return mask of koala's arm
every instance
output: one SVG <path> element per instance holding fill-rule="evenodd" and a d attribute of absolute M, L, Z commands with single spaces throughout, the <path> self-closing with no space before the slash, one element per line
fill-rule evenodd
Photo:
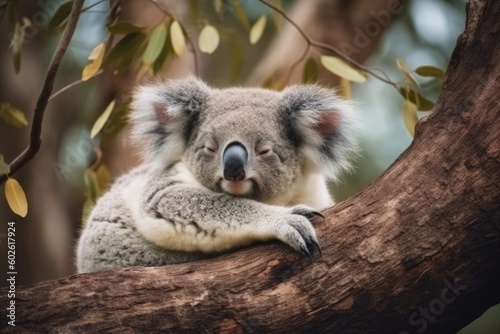
<path fill-rule="evenodd" d="M 222 251 L 250 244 L 259 241 L 274 239 L 280 240 L 299 252 L 308 255 L 313 248 L 319 249 L 314 229 L 308 219 L 321 214 L 305 206 L 297 206 L 289 208 L 264 204 L 253 200 L 236 197 L 211 191 L 201 186 L 180 162 L 169 170 L 151 179 L 145 186 L 141 204 L 134 212 L 137 229 L 146 239 L 163 248 L 175 251 L 195 252 L 199 251 L 209 253 Z"/>

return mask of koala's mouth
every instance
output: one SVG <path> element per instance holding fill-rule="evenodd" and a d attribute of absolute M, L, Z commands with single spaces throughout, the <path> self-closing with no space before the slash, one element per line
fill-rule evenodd
<path fill-rule="evenodd" d="M 244 196 L 246 197 L 251 195 L 254 189 L 253 183 L 250 179 L 240 180 L 242 181 L 234 180 L 229 180 L 221 179 L 220 185 L 223 191 L 229 194 L 239 196 Z"/>

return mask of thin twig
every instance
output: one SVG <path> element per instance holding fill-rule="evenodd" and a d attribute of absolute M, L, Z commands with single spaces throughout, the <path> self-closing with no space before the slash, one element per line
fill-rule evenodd
<path fill-rule="evenodd" d="M 72 7 L 64 32 L 59 42 L 49 65 L 41 92 L 39 96 L 34 110 L 34 114 L 32 122 L 30 137 L 30 142 L 27 148 L 9 164 L 10 170 L 9 176 L 13 175 L 14 173 L 27 163 L 37 154 L 41 145 L 41 134 L 44 114 L 51 94 L 56 76 L 61 62 L 71 40 L 79 19 L 84 0 L 75 0 Z M 0 176 L 0 184 L 7 180 L 7 174 Z"/>
<path fill-rule="evenodd" d="M 77 85 L 86 81 L 86 80 L 79 79 L 79 80 L 73 82 L 69 84 L 58 90 L 58 91 L 51 95 L 48 101 L 50 101 L 57 97 L 57 96 L 61 94 L 67 90 Z M 104 71 L 105 70 L 101 69 L 93 75 L 92 78 L 96 77 L 103 73 Z"/>
<path fill-rule="evenodd" d="M 376 78 L 397 88 L 395 83 L 388 79 L 375 73 L 369 68 L 361 64 L 342 52 L 337 48 L 330 45 L 319 42 L 314 40 L 296 23 L 286 14 L 283 10 L 276 6 L 263 0 L 257 0 L 278 13 L 295 28 L 307 43 L 308 47 L 311 46 L 329 51 L 340 57 L 353 66 L 370 74 Z M 293 66 L 297 66 L 295 62 Z M 304 55 L 300 58 L 303 59 Z"/>

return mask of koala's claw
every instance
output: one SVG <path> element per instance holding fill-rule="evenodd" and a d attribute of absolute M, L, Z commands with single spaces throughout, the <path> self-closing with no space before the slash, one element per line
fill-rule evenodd
<path fill-rule="evenodd" d="M 301 215 L 307 218 L 307 219 L 311 219 L 317 216 L 321 217 L 321 218 L 325 219 L 324 215 L 317 211 L 313 210 L 306 206 L 299 205 L 297 206 L 292 208 L 292 214 L 296 214 Z"/>
<path fill-rule="evenodd" d="M 314 249 L 317 250 L 320 255 L 322 255 L 322 251 L 320 246 L 316 239 L 310 239 L 309 242 L 310 242 L 312 247 L 311 247 L 314 251 Z"/>
<path fill-rule="evenodd" d="M 316 250 L 321 255 L 321 249 L 316 237 L 315 231 L 310 221 L 313 218 L 317 216 L 323 216 L 318 212 L 306 206 L 300 205 L 287 210 L 284 216 L 279 220 L 282 222 L 278 224 L 276 232 L 278 238 L 297 251 L 302 254 L 312 258 L 312 254 Z"/>
<path fill-rule="evenodd" d="M 301 253 L 304 255 L 308 256 L 311 260 L 312 258 L 311 254 L 307 246 L 301 245 L 300 252 Z"/>

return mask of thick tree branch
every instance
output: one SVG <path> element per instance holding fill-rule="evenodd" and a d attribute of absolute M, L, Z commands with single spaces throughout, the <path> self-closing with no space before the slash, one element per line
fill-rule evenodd
<path fill-rule="evenodd" d="M 448 70 L 442 93 L 432 114 L 418 123 L 415 139 L 410 148 L 376 181 L 356 196 L 325 211 L 326 221 L 316 226 L 324 254 L 311 262 L 279 244 L 257 246 L 207 261 L 153 268 L 130 268 L 109 272 L 73 276 L 28 287 L 16 287 L 16 327 L 7 327 L 8 317 L 0 318 L 0 330 L 14 332 L 22 329 L 28 332 L 70 332 L 147 331 L 185 333 L 212 332 L 233 333 L 282 332 L 341 333 L 453 333 L 477 317 L 489 307 L 500 302 L 500 183 L 500 120 L 498 116 L 500 71 L 500 43 L 495 32 L 500 31 L 500 2 L 475 0 L 469 4 L 467 30 L 459 39 Z M 0 305 L 8 306 L 8 287 L 0 290 Z"/>
<path fill-rule="evenodd" d="M 84 0 L 75 0 L 73 4 L 71 12 L 68 18 L 67 24 L 62 36 L 57 46 L 48 68 L 42 89 L 36 104 L 33 117 L 30 136 L 30 141 L 28 147 L 9 164 L 10 170 L 9 176 L 11 176 L 34 157 L 40 148 L 42 138 L 41 136 L 44 114 L 50 97 L 52 92 L 54 83 L 60 64 L 74 33 L 80 16 Z M 0 175 L 0 184 L 6 181 L 8 175 Z"/>

